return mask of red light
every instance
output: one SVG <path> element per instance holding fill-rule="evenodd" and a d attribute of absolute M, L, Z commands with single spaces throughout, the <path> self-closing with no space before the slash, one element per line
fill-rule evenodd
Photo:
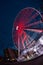
<path fill-rule="evenodd" d="M 20 36 L 22 34 L 24 27 L 25 26 L 21 23 L 19 23 L 17 27 L 16 25 L 16 30 Z"/>

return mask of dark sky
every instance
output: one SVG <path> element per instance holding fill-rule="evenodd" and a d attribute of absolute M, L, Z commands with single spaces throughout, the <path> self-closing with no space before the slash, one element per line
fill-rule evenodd
<path fill-rule="evenodd" d="M 39 10 L 40 10 L 41 0 L 0 0 L 0 56 L 4 56 L 3 51 L 4 49 L 9 48 L 15 48 L 12 40 L 12 29 L 14 20 L 18 12 L 25 7 L 34 7 Z"/>

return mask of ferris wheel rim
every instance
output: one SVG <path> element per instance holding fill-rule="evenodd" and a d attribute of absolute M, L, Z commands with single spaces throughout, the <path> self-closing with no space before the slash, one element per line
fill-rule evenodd
<path fill-rule="evenodd" d="M 27 7 L 22 9 L 21 10 L 16 16 L 14 21 L 16 22 L 16 20 L 20 13 L 25 9 L 33 9 L 42 17 L 41 13 L 35 8 L 31 7 Z M 12 40 L 13 38 L 13 30 L 14 24 L 13 22 L 12 33 Z M 15 45 L 14 39 L 13 42 Z"/>

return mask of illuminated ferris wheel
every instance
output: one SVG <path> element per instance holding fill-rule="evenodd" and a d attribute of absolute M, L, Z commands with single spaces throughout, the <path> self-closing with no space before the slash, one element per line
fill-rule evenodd
<path fill-rule="evenodd" d="M 12 35 L 13 41 L 15 45 L 18 50 L 18 56 L 22 56 L 24 51 L 24 50 L 32 48 L 32 46 L 34 46 L 36 41 L 41 37 L 43 31 L 42 26 L 42 20 L 41 22 L 42 17 L 39 11 L 34 8 L 30 7 L 28 7 L 23 9 L 18 13 L 18 14 L 15 19 L 14 23 L 13 24 Z"/>

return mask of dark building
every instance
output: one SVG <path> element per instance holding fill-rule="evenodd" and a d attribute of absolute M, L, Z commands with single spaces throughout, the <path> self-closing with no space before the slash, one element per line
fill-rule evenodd
<path fill-rule="evenodd" d="M 16 61 L 16 59 L 18 56 L 17 52 L 18 54 L 17 50 L 16 50 L 9 48 L 7 49 L 5 49 L 4 52 L 4 57 L 6 61 Z"/>
<path fill-rule="evenodd" d="M 4 61 L 4 59 L 1 55 L 0 58 L 0 63 Z"/>

